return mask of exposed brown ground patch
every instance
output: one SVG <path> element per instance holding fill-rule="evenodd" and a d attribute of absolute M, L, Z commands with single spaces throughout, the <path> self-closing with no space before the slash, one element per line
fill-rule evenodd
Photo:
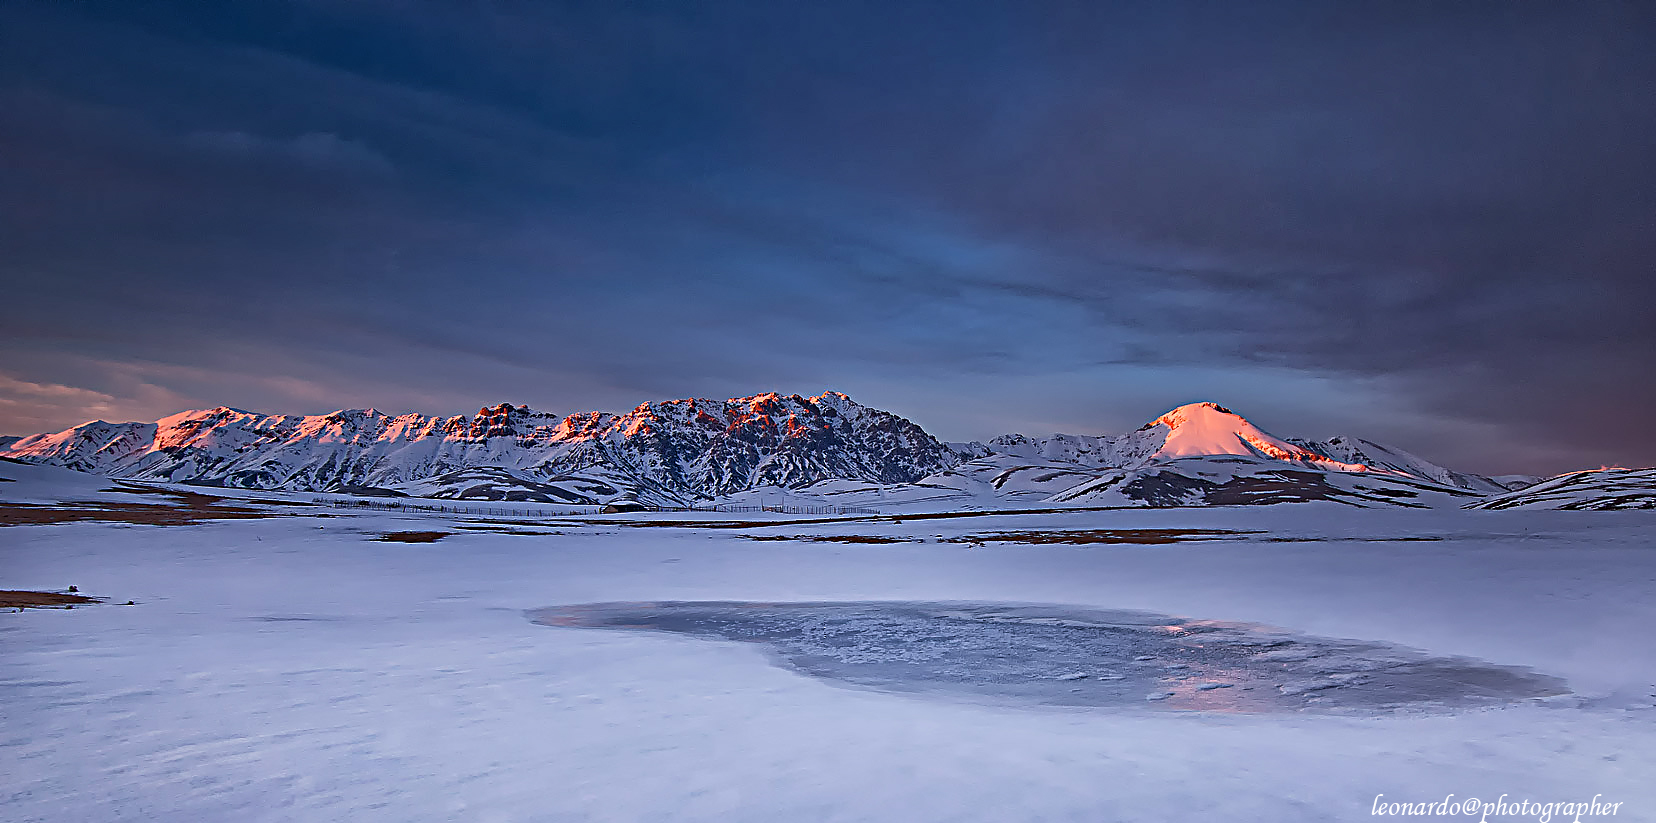
<path fill-rule="evenodd" d="M 523 536 L 552 536 L 561 535 L 561 532 L 551 531 L 540 531 L 502 526 L 474 525 L 457 525 L 456 528 L 467 531 L 505 534 Z"/>
<path fill-rule="evenodd" d="M 400 531 L 398 532 L 390 532 L 382 534 L 376 539 L 382 542 L 420 543 L 433 543 L 454 533 L 442 531 Z"/>
<path fill-rule="evenodd" d="M 900 524 L 906 521 L 1006 516 L 1017 515 L 1112 511 L 1138 507 L 1114 506 L 1077 506 L 1060 508 L 1002 509 L 883 515 L 830 516 L 769 521 L 739 520 L 596 520 L 586 519 L 573 521 L 588 525 L 642 527 L 664 527 L 726 529 L 764 528 L 797 525 L 817 525 L 838 523 L 871 522 Z"/>
<path fill-rule="evenodd" d="M 149 525 L 188 525 L 210 520 L 263 518 L 276 516 L 281 513 L 268 508 L 254 508 L 247 504 L 253 502 L 284 506 L 312 506 L 312 504 L 292 501 L 246 501 L 198 492 L 159 488 L 117 480 L 117 486 L 103 491 L 160 498 L 163 502 L 133 502 L 72 501 L 46 505 L 18 503 L 0 503 L 0 526 L 43 525 L 84 521 L 116 522 Z"/>
<path fill-rule="evenodd" d="M 1263 542 L 1278 543 L 1326 542 L 1357 542 L 1361 543 L 1384 542 L 1438 542 L 1447 539 L 1441 536 L 1405 536 L 1383 537 L 1342 537 L 1314 536 L 1296 537 L 1286 536 L 1266 538 Z"/>
<path fill-rule="evenodd" d="M 103 602 L 99 599 L 79 594 L 15 590 L 0 590 L 0 608 L 63 608 L 75 605 L 92 604 Z"/>
<path fill-rule="evenodd" d="M 1082 545 L 1089 544 L 1165 544 L 1198 540 L 1224 540 L 1262 532 L 1249 531 L 1180 529 L 1127 529 L 1113 530 L 1022 531 L 985 533 L 938 539 L 940 542 L 980 544 L 988 542 L 1009 543 Z M 830 542 L 864 544 L 886 544 L 923 542 L 925 538 L 875 535 L 739 535 L 746 539 L 766 542 L 779 541 Z"/>
<path fill-rule="evenodd" d="M 1233 539 L 1244 535 L 1261 534 L 1255 531 L 1176 529 L 1126 529 L 1116 530 L 1030 531 L 989 533 L 952 538 L 947 542 L 985 543 L 984 542 L 1081 545 L 1092 544 L 1166 544 L 1189 541 Z"/>
<path fill-rule="evenodd" d="M 770 535 L 740 535 L 744 538 L 757 541 L 795 541 L 828 542 L 865 544 L 886 544 L 910 542 L 914 542 L 913 538 L 865 535 L 796 535 L 792 536 Z"/>
<path fill-rule="evenodd" d="M 274 516 L 270 511 L 225 504 L 221 498 L 191 493 L 161 493 L 180 499 L 178 504 L 125 503 L 119 502 L 72 502 L 53 505 L 37 505 L 17 503 L 0 503 L 0 526 L 43 525 L 85 521 L 114 522 L 149 525 L 190 525 L 208 520 L 261 518 Z"/>

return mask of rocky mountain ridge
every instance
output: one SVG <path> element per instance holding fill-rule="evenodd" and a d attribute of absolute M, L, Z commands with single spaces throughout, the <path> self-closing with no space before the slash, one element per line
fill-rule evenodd
<path fill-rule="evenodd" d="M 1116 505 L 1191 505 L 1341 498 L 1355 504 L 1417 505 L 1421 495 L 1453 501 L 1509 491 L 1493 479 L 1446 469 L 1397 449 L 1353 438 L 1313 441 L 1276 438 L 1223 406 L 1203 402 L 1178 407 L 1122 435 L 1003 436 L 985 443 L 944 444 L 910 421 L 830 391 L 813 397 L 769 393 L 725 400 L 690 399 L 645 403 L 624 414 L 586 412 L 562 416 L 504 403 L 468 416 L 385 415 L 373 409 L 343 410 L 319 416 L 265 415 L 225 407 L 180 413 L 151 423 L 92 422 L 63 431 L 23 438 L 0 450 L 7 457 L 129 479 L 259 489 L 586 504 L 628 499 L 668 507 L 738 497 L 768 488 L 857 500 L 860 505 L 936 491 L 961 506 L 976 508 L 1030 501 Z"/>
<path fill-rule="evenodd" d="M 246 488 L 321 491 L 397 491 L 399 486 L 481 468 L 503 470 L 495 476 L 545 486 L 587 486 L 583 491 L 570 490 L 570 500 L 628 496 L 675 504 L 710 498 L 758 485 L 801 486 L 827 478 L 848 478 L 888 484 L 911 482 L 950 465 L 958 458 L 918 426 L 898 416 L 858 404 L 845 395 L 831 392 L 812 398 L 766 394 L 720 401 L 693 399 L 646 403 L 622 415 L 590 412 L 560 416 L 508 404 L 482 408 L 476 415 L 444 418 L 407 414 L 392 417 L 369 408 L 309 416 L 263 415 L 225 407 L 180 413 L 151 423 L 88 423 L 61 432 L 22 438 L 3 453 L 11 457 L 124 478 Z"/>

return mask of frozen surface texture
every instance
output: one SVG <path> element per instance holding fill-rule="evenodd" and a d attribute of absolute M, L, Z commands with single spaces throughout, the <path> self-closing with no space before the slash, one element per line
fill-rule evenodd
<path fill-rule="evenodd" d="M 887 691 L 983 697 L 1041 705 L 1126 706 L 1223 712 L 1322 711 L 1364 712 L 1461 707 L 1567 694 L 1560 679 L 1472 660 L 1435 657 L 1392 646 L 1296 635 L 1253 625 L 1187 619 L 1149 613 L 1029 605 L 901 602 L 875 603 L 662 602 L 586 604 L 535 610 L 534 620 L 550 626 L 667 631 L 765 645 L 783 664 L 816 677 Z"/>

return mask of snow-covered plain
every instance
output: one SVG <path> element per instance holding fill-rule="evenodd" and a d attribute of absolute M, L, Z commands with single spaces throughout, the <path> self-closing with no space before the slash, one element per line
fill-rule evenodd
<path fill-rule="evenodd" d="M 504 525 L 463 518 L 289 507 L 264 518 L 159 526 L 96 522 L 0 527 L 0 589 L 80 589 L 112 604 L 0 614 L 0 817 L 13 821 L 421 821 L 1030 821 L 1317 821 L 1369 819 L 1372 802 L 1459 799 L 1622 802 L 1616 820 L 1656 819 L 1656 643 L 1656 512 L 1365 510 L 1317 503 L 1268 507 L 1097 511 L 745 525 L 666 514 L 571 518 Z M 1572 694 L 1468 710 L 1238 713 L 1020 705 L 944 694 L 898 694 L 823 681 L 773 663 L 761 646 L 662 633 L 557 627 L 531 622 L 534 610 L 573 603 L 664 601 L 954 601 L 1061 604 L 1253 623 L 1319 636 L 1381 642 L 1530 669 L 1565 681 Z M 1256 532 L 1172 543 L 1043 543 L 1030 536 L 1059 531 L 1168 529 Z M 451 531 L 435 543 L 380 542 L 382 533 Z M 0 484 L 4 500 L 26 499 L 22 482 Z"/>

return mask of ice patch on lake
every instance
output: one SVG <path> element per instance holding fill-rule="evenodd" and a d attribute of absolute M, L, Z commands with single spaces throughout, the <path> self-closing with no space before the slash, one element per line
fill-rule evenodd
<path fill-rule="evenodd" d="M 765 645 L 776 662 L 811 676 L 871 689 L 1053 706 L 1099 706 L 1252 713 L 1294 711 L 1374 713 L 1465 708 L 1569 693 L 1561 680 L 1525 669 L 1463 658 L 1436 657 L 1389 644 L 1305 636 L 1256 625 L 1181 618 L 1150 613 L 1053 606 L 970 603 L 880 602 L 769 603 L 761 602 L 623 602 L 559 606 L 529 612 L 534 622 L 559 627 L 660 631 Z"/>

